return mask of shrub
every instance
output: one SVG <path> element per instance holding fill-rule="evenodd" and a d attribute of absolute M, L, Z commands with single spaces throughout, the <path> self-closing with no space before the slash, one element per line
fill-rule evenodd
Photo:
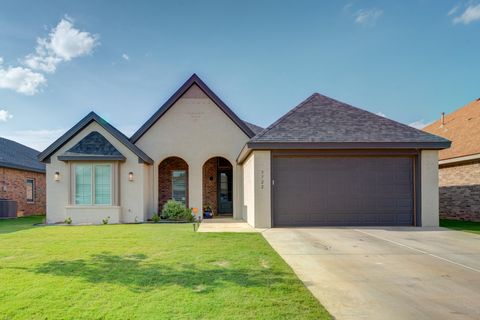
<path fill-rule="evenodd" d="M 154 213 L 152 217 L 152 221 L 155 223 L 159 222 L 160 220 L 160 218 L 158 214 L 156 213 Z"/>
<path fill-rule="evenodd" d="M 167 219 L 172 220 L 180 220 L 193 221 L 193 219 L 192 210 L 186 207 L 183 203 L 173 200 L 168 200 L 166 204 L 164 206 L 162 212 L 162 216 Z"/>
<path fill-rule="evenodd" d="M 103 219 L 102 218 L 102 223 L 105 225 L 107 225 L 109 222 L 110 217 L 109 216 L 107 217 Z"/>
<path fill-rule="evenodd" d="M 69 225 L 72 224 L 72 218 L 71 217 L 67 217 L 64 222 L 65 223 Z"/>

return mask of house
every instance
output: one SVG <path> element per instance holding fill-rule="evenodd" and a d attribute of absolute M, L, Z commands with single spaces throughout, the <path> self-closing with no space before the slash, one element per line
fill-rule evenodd
<path fill-rule="evenodd" d="M 5 199 L 17 201 L 17 215 L 21 216 L 23 215 L 44 214 L 46 211 L 46 197 L 45 192 L 46 188 L 45 181 L 45 164 L 37 160 L 39 152 L 26 146 L 4 138 L 0 138 L 0 199 Z"/>
<path fill-rule="evenodd" d="M 452 141 L 452 145 L 450 149 L 442 150 L 439 153 L 439 176 L 440 198 L 440 216 L 444 218 L 476 221 L 480 221 L 480 98 L 471 102 L 459 109 L 447 115 L 442 114 L 441 118 L 423 129 L 424 131 L 444 137 Z"/>
<path fill-rule="evenodd" d="M 160 210 L 168 199 L 176 199 L 201 212 L 203 207 L 210 206 L 217 215 L 230 214 L 236 219 L 243 219 L 254 227 L 265 228 L 282 226 L 347 225 L 399 225 L 438 226 L 438 151 L 449 146 L 449 141 L 315 93 L 264 130 L 240 119 L 198 76 L 192 75 L 130 139 L 93 112 L 88 115 L 39 155 L 39 159 L 47 164 L 47 220 L 51 223 L 60 222 L 70 216 L 74 223 L 98 223 L 107 216 L 112 223 L 144 221 Z"/>

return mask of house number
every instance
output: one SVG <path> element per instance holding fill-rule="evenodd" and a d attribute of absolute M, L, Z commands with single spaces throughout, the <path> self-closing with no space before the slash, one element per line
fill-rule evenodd
<path fill-rule="evenodd" d="M 260 187 L 263 191 L 264 187 L 264 170 L 261 170 L 261 176 Z"/>

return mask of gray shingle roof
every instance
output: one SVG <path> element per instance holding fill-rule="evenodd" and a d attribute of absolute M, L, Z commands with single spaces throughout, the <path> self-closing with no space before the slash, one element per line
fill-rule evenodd
<path fill-rule="evenodd" d="M 50 156 L 53 154 L 77 134 L 91 123 L 95 122 L 105 129 L 109 133 L 125 146 L 136 155 L 138 156 L 140 162 L 149 164 L 153 164 L 153 160 L 135 145 L 121 132 L 99 116 L 94 112 L 92 111 L 64 134 L 38 155 L 38 160 L 45 162 L 50 162 Z M 67 161 L 69 159 L 63 158 Z"/>
<path fill-rule="evenodd" d="M 338 101 L 320 94 L 315 93 L 249 141 L 249 146 L 259 143 L 358 143 L 408 143 L 435 144 L 441 148 L 448 147 L 450 142 L 445 139 L 425 132 Z"/>
<path fill-rule="evenodd" d="M 62 155 L 58 157 L 61 160 L 79 160 L 83 159 L 116 160 L 124 160 L 126 159 L 105 137 L 96 131 L 93 131 L 90 133 Z"/>
<path fill-rule="evenodd" d="M 36 159 L 39 153 L 40 152 L 21 144 L 14 141 L 3 138 L 0 138 L 0 167 L 4 167 L 17 169 L 38 172 L 45 172 L 45 165 Z"/>
<path fill-rule="evenodd" d="M 263 131 L 265 129 L 261 127 L 256 125 L 243 120 L 242 120 L 250 129 L 255 135 Z"/>

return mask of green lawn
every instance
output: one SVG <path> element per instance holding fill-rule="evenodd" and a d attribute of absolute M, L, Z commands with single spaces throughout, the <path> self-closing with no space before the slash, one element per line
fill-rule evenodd
<path fill-rule="evenodd" d="M 31 226 L 44 218 L 38 217 L 30 217 L 13 220 L 0 220 L 0 319 L 221 319 L 329 319 L 329 315 L 298 279 L 291 270 L 260 235 L 255 233 L 194 233 L 191 225 L 165 225 L 155 224 L 84 226 Z"/>
<path fill-rule="evenodd" d="M 442 220 L 444 219 L 440 220 L 440 226 L 457 230 L 480 234 L 480 222 L 461 221 L 457 220 Z"/>

